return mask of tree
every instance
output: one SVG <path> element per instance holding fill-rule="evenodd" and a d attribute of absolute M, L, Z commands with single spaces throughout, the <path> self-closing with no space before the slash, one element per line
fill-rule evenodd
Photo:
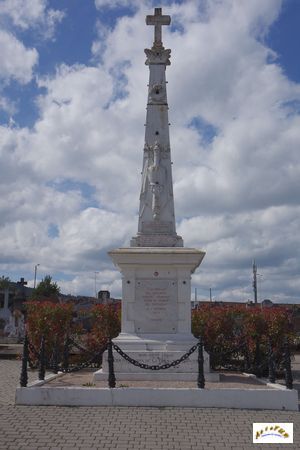
<path fill-rule="evenodd" d="M 41 300 L 45 299 L 50 300 L 56 300 L 57 302 L 60 293 L 60 289 L 56 282 L 52 282 L 52 278 L 50 275 L 46 275 L 34 290 L 33 290 L 31 298 L 35 300 Z"/>
<path fill-rule="evenodd" d="M 9 277 L 7 277 L 1 276 L 0 279 L 0 290 L 5 290 L 9 288 L 11 281 Z"/>
<path fill-rule="evenodd" d="M 7 310 L 9 306 L 9 292 L 11 281 L 9 277 L 0 276 L 0 290 L 4 291 L 4 308 Z"/>

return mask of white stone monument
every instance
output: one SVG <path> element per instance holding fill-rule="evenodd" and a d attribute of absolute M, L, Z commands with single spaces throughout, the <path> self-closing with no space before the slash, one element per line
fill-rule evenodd
<path fill-rule="evenodd" d="M 139 212 L 138 233 L 132 239 L 130 248 L 121 248 L 110 251 L 109 255 L 122 274 L 122 318 L 121 333 L 113 342 L 131 357 L 139 361 L 150 365 L 167 363 L 177 359 L 190 349 L 197 341 L 191 332 L 191 275 L 200 264 L 205 254 L 202 250 L 183 247 L 183 239 L 176 234 L 169 134 L 168 109 L 165 73 L 166 66 L 170 64 L 170 50 L 163 47 L 161 36 L 162 25 L 170 25 L 170 16 L 162 15 L 161 8 L 155 8 L 155 14 L 146 18 L 146 25 L 155 25 L 155 34 L 153 46 L 145 51 L 150 72 L 141 191 Z M 116 380 L 174 379 L 179 380 L 197 380 L 197 351 L 177 367 L 159 371 L 152 371 L 138 368 L 126 361 L 114 351 Z M 102 369 L 95 374 L 95 379 L 107 379 L 107 355 L 104 355 Z M 205 366 L 206 378 L 213 378 L 214 373 L 209 377 L 209 363 L 208 356 L 205 352 Z"/>

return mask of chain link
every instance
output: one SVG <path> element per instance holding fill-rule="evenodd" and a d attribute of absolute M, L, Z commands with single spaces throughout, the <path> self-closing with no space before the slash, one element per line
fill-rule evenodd
<path fill-rule="evenodd" d="M 187 359 L 198 347 L 200 343 L 198 343 L 191 347 L 189 351 L 186 353 L 180 358 L 169 363 L 164 364 L 160 365 L 150 365 L 143 363 L 141 363 L 136 360 L 132 358 L 124 352 L 123 352 L 119 346 L 113 343 L 112 344 L 113 348 L 127 361 L 137 367 L 148 370 L 163 370 L 171 368 L 176 366 Z"/>
<path fill-rule="evenodd" d="M 70 373 L 78 371 L 85 368 L 99 368 L 100 366 L 100 364 L 95 362 L 95 358 L 93 358 L 88 361 L 84 362 L 72 367 L 69 367 L 66 369 L 59 367 L 59 370 L 65 373 Z"/>
<path fill-rule="evenodd" d="M 89 354 L 93 355 L 93 352 L 85 348 L 80 344 L 76 342 L 71 338 L 68 339 L 68 344 L 71 344 L 72 346 L 85 353 L 89 353 Z"/>
<path fill-rule="evenodd" d="M 67 373 L 78 371 L 82 369 L 90 367 L 93 368 L 98 368 L 100 365 L 100 363 L 95 361 L 102 356 L 107 347 L 106 345 L 105 347 L 101 349 L 102 350 L 98 352 L 93 354 L 90 352 L 88 353 L 92 354 L 92 357 L 87 361 L 83 362 L 71 367 L 69 367 L 66 369 L 61 366 L 60 366 L 59 370 L 60 370 Z"/>
<path fill-rule="evenodd" d="M 82 346 L 74 341 L 73 339 L 69 338 L 68 341 L 71 345 L 85 353 L 90 354 L 91 358 L 87 361 L 85 361 L 76 365 L 69 367 L 66 370 L 60 363 L 57 367 L 59 371 L 67 373 L 78 371 L 82 369 L 90 367 L 92 368 L 96 368 L 100 367 L 100 362 L 95 361 L 102 356 L 107 347 L 107 345 L 98 352 L 94 353 L 91 351 L 86 349 Z M 28 346 L 29 350 L 33 353 L 38 360 L 40 357 L 40 352 L 36 350 L 32 343 L 28 342 Z M 54 369 L 53 358 L 52 354 L 50 361 L 46 362 L 46 368 L 52 370 Z M 37 368 L 37 364 L 32 364 L 32 368 Z"/>

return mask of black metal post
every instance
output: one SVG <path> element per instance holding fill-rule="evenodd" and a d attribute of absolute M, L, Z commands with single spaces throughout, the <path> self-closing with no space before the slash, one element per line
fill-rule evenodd
<path fill-rule="evenodd" d="M 64 342 L 63 356 L 63 360 L 62 367 L 63 372 L 67 372 L 69 367 L 69 336 L 67 335 Z"/>
<path fill-rule="evenodd" d="M 274 356 L 273 351 L 272 342 L 271 338 L 269 338 L 268 347 L 268 361 L 269 379 L 270 383 L 275 383 L 276 379 L 275 366 Z"/>
<path fill-rule="evenodd" d="M 261 360 L 260 345 L 260 341 L 258 337 L 256 337 L 255 343 L 255 347 L 254 366 L 254 372 L 257 377 L 260 377 L 261 375 L 261 366 L 260 368 Z"/>
<path fill-rule="evenodd" d="M 29 354 L 28 343 L 29 345 L 28 339 L 27 332 L 25 335 L 23 347 L 22 362 L 22 366 L 20 380 L 20 386 L 23 387 L 27 387 L 28 381 L 27 363 L 28 363 Z"/>
<path fill-rule="evenodd" d="M 39 380 L 44 380 L 45 378 L 45 340 L 44 336 L 42 336 L 40 348 L 39 361 L 39 367 L 38 376 Z"/>
<path fill-rule="evenodd" d="M 114 362 L 112 346 L 112 342 L 110 338 L 109 337 L 108 344 L 108 365 L 109 373 L 108 382 L 109 388 L 115 388 L 116 384 L 116 380 L 114 370 Z"/>
<path fill-rule="evenodd" d="M 244 346 L 244 369 L 246 372 L 249 371 L 250 367 L 250 360 L 248 344 L 246 340 L 244 342 L 243 348 Z"/>
<path fill-rule="evenodd" d="M 198 375 L 197 386 L 202 389 L 205 387 L 204 368 L 203 346 L 203 341 L 201 336 L 199 339 L 198 348 Z"/>
<path fill-rule="evenodd" d="M 53 373 L 56 374 L 58 373 L 58 361 L 59 357 L 58 340 L 57 338 L 54 345 L 53 358 Z"/>
<path fill-rule="evenodd" d="M 285 338 L 284 345 L 284 358 L 285 376 L 285 380 L 287 389 L 293 389 L 293 379 L 291 367 L 291 361 L 289 343 L 288 338 Z"/>

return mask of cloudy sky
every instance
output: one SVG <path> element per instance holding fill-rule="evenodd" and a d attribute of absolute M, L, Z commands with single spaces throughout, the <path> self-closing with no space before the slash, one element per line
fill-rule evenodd
<path fill-rule="evenodd" d="M 258 297 L 287 302 L 299 301 L 300 279 L 299 231 L 300 227 L 300 62 L 299 52 L 300 30 L 300 0 L 211 0 L 161 1 L 160 5 L 144 0 L 0 0 L 0 275 L 8 276 L 15 281 L 22 276 L 33 286 L 34 266 L 38 263 L 38 280 L 49 273 L 57 281 L 64 293 L 94 295 L 96 271 L 97 289 L 109 289 L 113 296 L 121 296 L 121 277 L 106 254 L 109 249 L 129 245 L 129 240 L 136 232 L 149 68 L 145 64 L 144 48 L 152 45 L 154 28 L 145 26 L 145 15 L 151 13 L 154 6 L 163 6 L 163 12 L 172 16 L 172 26 L 163 28 L 164 46 L 172 49 L 171 66 L 167 68 L 169 110 L 177 232 L 184 238 L 185 246 L 204 249 L 208 254 L 192 279 L 192 291 L 197 287 L 198 298 L 208 299 L 210 287 L 214 299 L 244 301 L 252 297 L 252 259 L 256 260 L 258 267 Z"/>

